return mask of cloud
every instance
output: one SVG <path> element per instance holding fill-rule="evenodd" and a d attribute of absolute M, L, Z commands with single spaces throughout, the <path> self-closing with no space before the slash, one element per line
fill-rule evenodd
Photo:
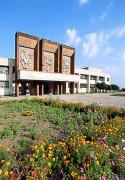
<path fill-rule="evenodd" d="M 114 49 L 112 48 L 110 44 L 110 40 L 113 38 L 118 39 L 124 36 L 125 36 L 125 26 L 120 26 L 122 27 L 117 27 L 113 29 L 106 30 L 98 33 L 96 32 L 90 33 L 85 35 L 83 41 L 84 41 L 83 44 L 83 52 L 84 56 L 88 57 L 89 58 L 96 57 L 99 52 L 101 52 L 104 54 L 102 55 L 107 55 L 111 53 Z"/>
<path fill-rule="evenodd" d="M 110 9 L 113 4 L 113 3 L 114 2 L 110 1 L 105 10 L 100 17 L 100 21 L 102 21 L 106 18 L 107 14 L 108 13 Z"/>
<path fill-rule="evenodd" d="M 79 32 L 74 28 L 72 29 L 67 29 L 65 33 L 66 43 L 70 45 L 76 45 L 76 46 L 81 42 L 81 38 L 78 34 Z"/>
<path fill-rule="evenodd" d="M 88 58 L 95 57 L 98 51 L 98 40 L 97 33 L 92 33 L 87 35 L 83 38 L 85 38 L 85 42 L 83 44 L 83 51 L 84 55 L 88 57 Z"/>
<path fill-rule="evenodd" d="M 82 5 L 88 3 L 88 0 L 79 0 L 80 5 Z"/>

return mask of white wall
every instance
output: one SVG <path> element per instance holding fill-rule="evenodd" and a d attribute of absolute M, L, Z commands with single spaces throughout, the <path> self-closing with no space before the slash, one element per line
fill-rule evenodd
<path fill-rule="evenodd" d="M 3 96 L 11 94 L 10 93 L 9 88 L 0 88 L 0 96 Z"/>

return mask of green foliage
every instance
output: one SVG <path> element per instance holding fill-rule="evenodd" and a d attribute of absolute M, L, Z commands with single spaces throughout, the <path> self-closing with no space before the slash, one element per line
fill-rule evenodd
<path fill-rule="evenodd" d="M 10 138 L 15 136 L 19 133 L 21 129 L 18 123 L 11 123 L 13 124 L 9 125 L 9 127 L 5 128 L 0 134 L 0 138 Z"/>

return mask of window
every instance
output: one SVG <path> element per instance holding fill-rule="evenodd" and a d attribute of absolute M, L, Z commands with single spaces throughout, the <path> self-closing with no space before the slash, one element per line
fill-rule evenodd
<path fill-rule="evenodd" d="M 80 86 L 80 88 L 87 88 L 87 84 L 85 84 L 81 83 Z"/>
<path fill-rule="evenodd" d="M 9 82 L 7 81 L 0 81 L 0 88 L 9 88 Z"/>
<path fill-rule="evenodd" d="M 90 84 L 90 88 L 95 88 L 97 86 L 94 84 Z"/>
<path fill-rule="evenodd" d="M 81 74 L 80 75 L 80 79 L 87 79 L 87 75 Z"/>
<path fill-rule="evenodd" d="M 96 80 L 96 76 L 92 76 L 91 74 L 90 79 L 91 80 Z"/>
<path fill-rule="evenodd" d="M 107 81 L 109 81 L 109 78 L 107 78 Z"/>
<path fill-rule="evenodd" d="M 105 78 L 100 76 L 99 79 L 99 81 L 103 81 L 104 79 Z"/>
<path fill-rule="evenodd" d="M 0 66 L 0 74 L 8 74 L 9 72 L 9 68 L 5 66 Z"/>

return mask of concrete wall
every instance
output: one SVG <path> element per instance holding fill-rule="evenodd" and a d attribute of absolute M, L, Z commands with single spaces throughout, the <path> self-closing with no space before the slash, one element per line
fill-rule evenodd
<path fill-rule="evenodd" d="M 5 81 L 3 82 L 8 82 L 9 86 L 8 88 L 4 87 L 0 87 L 0 96 L 8 95 L 12 95 L 13 91 L 13 68 L 15 64 L 15 61 L 13 59 L 5 58 L 0 58 L 0 66 L 3 66 L 8 67 L 9 71 L 8 70 L 8 74 L 3 74 L 5 73 L 1 74 L 0 72 L 0 80 L 1 82 Z"/>
<path fill-rule="evenodd" d="M 80 69 L 77 69 L 75 70 L 75 74 L 78 74 L 79 76 L 78 90 L 75 91 L 78 91 L 80 93 L 88 92 L 88 93 L 94 90 L 93 89 L 93 88 L 90 87 L 91 83 L 92 85 L 96 85 L 99 81 L 99 83 L 102 82 L 103 82 L 110 85 L 111 81 L 110 79 L 110 75 L 106 73 L 99 69 L 91 68 L 85 68 Z M 80 84 L 87 84 L 87 88 L 80 88 Z M 87 79 L 82 79 L 81 80 L 80 75 L 87 75 Z M 91 76 L 95 76 L 95 80 L 93 80 L 92 81 Z M 99 77 L 103 77 L 103 81 L 101 81 L 100 82 Z M 95 88 L 94 91 L 97 92 L 97 88 Z M 107 80 L 109 77 L 109 81 Z"/>

